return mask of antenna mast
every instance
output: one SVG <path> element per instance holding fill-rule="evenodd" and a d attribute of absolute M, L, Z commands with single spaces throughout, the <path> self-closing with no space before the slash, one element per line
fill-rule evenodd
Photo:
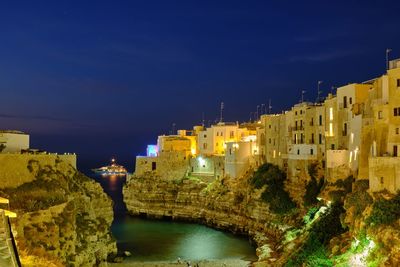
<path fill-rule="evenodd" d="M 223 122 L 223 116 L 224 102 L 221 102 L 220 111 L 220 122 Z"/>

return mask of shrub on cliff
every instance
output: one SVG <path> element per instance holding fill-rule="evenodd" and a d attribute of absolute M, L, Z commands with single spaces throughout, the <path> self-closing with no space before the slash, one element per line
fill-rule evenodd
<path fill-rule="evenodd" d="M 316 178 L 317 174 L 317 164 L 313 164 L 309 166 L 308 171 L 311 178 L 310 182 L 307 183 L 306 188 L 306 192 L 303 198 L 305 207 L 306 206 L 310 206 L 315 204 L 318 202 L 317 197 L 319 194 L 324 184 L 324 178 L 321 178 L 318 182 Z"/>
<path fill-rule="evenodd" d="M 295 204 L 288 194 L 284 189 L 284 182 L 286 179 L 286 174 L 275 165 L 267 163 L 259 167 L 250 180 L 251 185 L 258 189 L 263 188 L 265 185 L 266 187 L 264 191 L 261 196 L 262 200 L 268 203 L 271 211 L 275 213 L 281 214 L 286 213 L 297 206 Z"/>
<path fill-rule="evenodd" d="M 373 200 L 371 196 L 369 195 L 367 191 L 369 187 L 369 181 L 367 180 L 359 180 L 355 182 L 354 187 L 354 191 L 346 196 L 345 202 L 344 206 L 346 210 L 348 210 L 353 207 L 354 207 L 354 217 L 357 218 L 362 215 L 362 214 L 368 205 L 372 204 Z"/>
<path fill-rule="evenodd" d="M 388 200 L 386 199 L 380 199 L 374 202 L 372 211 L 370 215 L 367 219 L 366 222 L 371 225 L 390 224 L 400 219 L 400 191 L 399 191 L 396 196 Z"/>
<path fill-rule="evenodd" d="M 298 266 L 333 266 L 332 262 L 329 258 L 325 247 L 333 237 L 338 236 L 347 230 L 341 225 L 340 217 L 344 210 L 342 205 L 338 203 L 334 203 L 328 209 L 313 225 L 309 231 L 307 239 L 301 248 L 291 256 L 286 265 L 287 267 Z"/>

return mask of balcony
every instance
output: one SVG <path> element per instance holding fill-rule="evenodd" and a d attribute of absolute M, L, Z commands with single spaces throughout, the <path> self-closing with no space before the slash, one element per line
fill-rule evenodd
<path fill-rule="evenodd" d="M 303 131 L 304 130 L 304 126 L 298 126 L 290 127 L 289 125 L 289 132 L 294 131 Z"/>

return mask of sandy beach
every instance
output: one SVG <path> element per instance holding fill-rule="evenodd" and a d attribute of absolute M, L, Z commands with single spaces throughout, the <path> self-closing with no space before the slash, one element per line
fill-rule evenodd
<path fill-rule="evenodd" d="M 206 260 L 192 261 L 190 266 L 195 267 L 197 266 L 202 267 L 245 267 L 249 266 L 250 262 L 251 261 L 247 261 L 238 259 L 223 259 L 219 260 Z M 173 262 L 163 261 L 145 262 L 133 261 L 126 261 L 122 263 L 109 263 L 108 266 L 113 267 L 129 267 L 133 266 L 138 267 L 188 267 L 187 263 L 182 260 L 182 263 L 178 263 L 177 261 Z"/>

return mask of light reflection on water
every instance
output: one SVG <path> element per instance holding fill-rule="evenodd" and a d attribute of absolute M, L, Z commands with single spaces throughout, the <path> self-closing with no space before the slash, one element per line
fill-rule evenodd
<path fill-rule="evenodd" d="M 179 257 L 194 260 L 235 258 L 239 259 L 256 260 L 255 251 L 246 238 L 236 236 L 201 225 L 190 223 L 158 221 L 131 217 L 126 217 L 125 220 L 114 223 L 112 229 L 113 233 L 118 241 L 118 245 L 121 250 L 126 250 L 131 251 L 133 255 L 132 260 L 150 261 L 169 260 L 175 260 Z"/>
<path fill-rule="evenodd" d="M 126 180 L 126 176 L 114 175 L 96 175 L 89 173 L 87 174 L 93 178 L 101 184 L 106 193 L 110 195 L 114 202 L 114 207 L 115 219 L 112 226 L 112 232 L 116 239 L 119 250 L 132 252 L 132 257 L 125 260 L 153 261 L 168 260 L 175 260 L 179 257 L 183 259 L 199 260 L 208 259 L 222 259 L 233 258 L 251 260 L 256 260 L 255 249 L 249 243 L 247 238 L 235 236 L 232 234 L 220 231 L 198 224 L 167 221 L 152 220 L 133 217 L 126 215 L 126 208 L 123 202 L 122 193 L 122 187 Z"/>

